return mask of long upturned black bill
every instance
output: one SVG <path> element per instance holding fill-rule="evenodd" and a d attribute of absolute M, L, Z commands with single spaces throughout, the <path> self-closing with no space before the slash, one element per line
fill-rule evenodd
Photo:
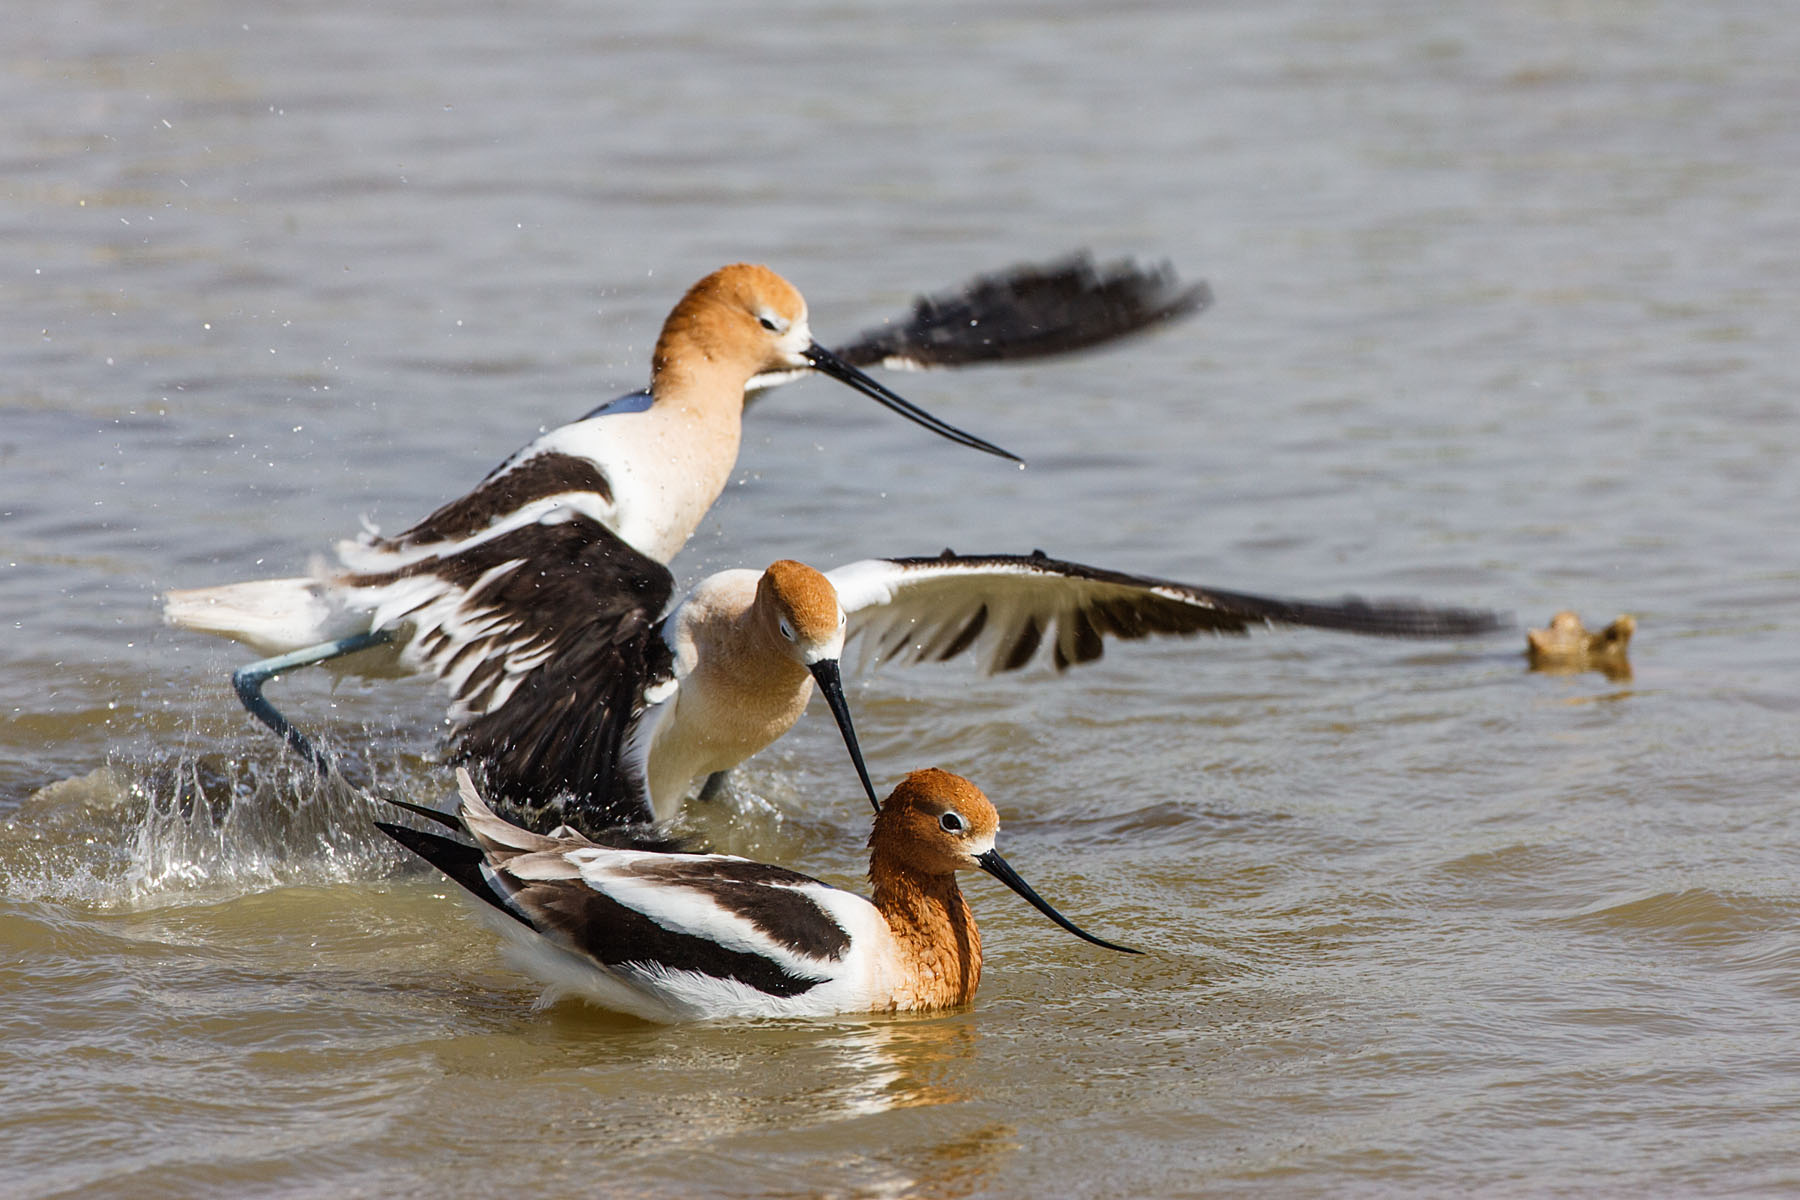
<path fill-rule="evenodd" d="M 1083 931 L 1063 916 L 1032 889 L 996 851 L 990 850 L 975 859 L 981 868 L 1013 890 L 1059 926 L 1088 942 L 1104 948 L 1131 954 L 1142 954 L 1139 950 L 1109 942 Z"/>
<path fill-rule="evenodd" d="M 880 803 L 865 766 L 842 687 L 839 665 L 835 659 L 824 659 L 810 665 L 809 669 L 826 700 L 839 727 L 860 780 L 872 805 L 879 814 Z"/>
<path fill-rule="evenodd" d="M 815 343 L 802 353 L 814 369 L 859 391 L 928 429 L 954 442 L 1023 464 L 1023 460 L 1001 447 L 947 424 L 888 389 L 856 368 L 846 363 Z"/>

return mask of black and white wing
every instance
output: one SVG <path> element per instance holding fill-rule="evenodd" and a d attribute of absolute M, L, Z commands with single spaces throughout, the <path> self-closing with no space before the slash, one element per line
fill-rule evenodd
<path fill-rule="evenodd" d="M 385 823 L 380 827 L 481 899 L 590 969 L 574 978 L 575 989 L 607 1004 L 657 1020 L 721 1014 L 776 1015 L 807 1005 L 816 989 L 834 996 L 848 983 L 853 936 L 865 933 L 877 919 L 865 901 L 791 870 L 731 856 L 648 853 L 604 848 L 576 836 L 538 836 L 512 826 L 489 811 L 465 774 L 459 824 L 479 843 L 472 845 L 438 834 Z M 567 967 L 544 973 L 553 985 L 570 983 Z M 448 816 L 427 811 L 423 814 L 449 824 Z"/>
<path fill-rule="evenodd" d="M 836 889 L 792 870 L 731 856 L 640 854 L 599 849 L 563 853 L 569 872 L 559 880 L 544 880 L 531 863 L 508 864 L 509 873 L 524 881 L 514 900 L 540 930 L 557 936 L 567 947 L 609 967 L 645 963 L 665 972 L 682 972 L 736 982 L 773 996 L 787 997 L 806 992 L 829 979 L 851 945 L 850 935 L 820 901 Z M 562 884 L 561 896 L 535 890 L 546 884 Z"/>
<path fill-rule="evenodd" d="M 473 490 L 443 505 L 410 528 L 389 538 L 368 533 L 346 557 L 354 556 L 358 566 L 369 560 L 360 556 L 365 553 L 402 555 L 419 548 L 451 545 L 481 535 L 503 521 L 530 518 L 556 507 L 590 508 L 610 506 L 614 501 L 610 482 L 600 466 L 587 457 L 559 450 L 554 443 L 561 427 L 535 441 L 494 469 Z"/>
<path fill-rule="evenodd" d="M 591 518 L 563 508 L 496 537 L 466 543 L 453 555 L 422 559 L 390 572 L 345 577 L 344 585 L 367 593 L 374 604 L 374 624 L 410 630 L 401 653 L 411 665 L 442 680 L 451 691 L 452 744 L 457 759 L 480 764 L 490 793 L 516 807 L 552 806 L 543 820 L 591 829 L 650 820 L 647 786 L 623 750 L 645 690 L 668 676 L 673 662 L 656 626 L 674 588 L 670 572 Z"/>
<path fill-rule="evenodd" d="M 862 560 L 827 572 L 849 620 L 849 637 L 861 637 L 864 663 L 943 661 L 974 649 L 990 673 L 1024 668 L 1048 641 L 1056 670 L 1101 658 L 1106 638 L 1137 639 L 1159 635 L 1242 634 L 1259 625 L 1288 624 L 1370 635 L 1419 638 L 1466 637 L 1505 627 L 1494 612 L 1355 598 L 1324 602 L 1272 598 L 1141 576 L 1052 559 L 1042 554 L 965 556 L 946 551 L 942 556 Z"/>
<path fill-rule="evenodd" d="M 459 543 L 513 526 L 528 524 L 554 508 L 572 509 L 611 527 L 618 523 L 613 484 L 597 453 L 605 444 L 604 423 L 597 418 L 643 412 L 652 401 L 647 391 L 617 397 L 576 420 L 547 431 L 509 456 L 468 492 L 448 502 L 402 532 L 386 537 L 372 531 L 338 546 L 340 557 L 352 570 L 386 571 L 418 558 L 445 552 Z"/>

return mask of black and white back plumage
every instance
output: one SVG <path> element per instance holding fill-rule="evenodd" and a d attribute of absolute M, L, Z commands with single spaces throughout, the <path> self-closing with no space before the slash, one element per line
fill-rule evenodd
<path fill-rule="evenodd" d="M 863 959 L 887 949 L 886 927 L 869 902 L 797 872 L 732 856 L 670 854 L 606 848 L 565 830 L 549 836 L 530 833 L 497 817 L 482 801 L 467 773 L 458 771 L 462 803 L 457 817 L 405 804 L 400 806 L 467 833 L 477 844 L 383 821 L 379 827 L 504 917 L 492 923 L 508 941 L 514 962 L 549 985 L 551 996 L 571 993 L 650 1020 L 817 1015 L 870 1006 L 877 975 Z"/>
<path fill-rule="evenodd" d="M 484 532 L 503 519 L 548 504 L 568 504 L 589 496 L 604 506 L 613 503 L 612 486 L 603 468 L 591 458 L 557 449 L 548 434 L 518 451 L 483 478 L 471 491 L 445 504 L 409 528 L 388 538 L 372 533 L 363 542 L 373 549 L 400 554 L 420 547 L 459 544 Z M 586 420 L 619 404 L 617 399 L 581 419 Z M 636 393 L 648 401 L 648 392 Z"/>

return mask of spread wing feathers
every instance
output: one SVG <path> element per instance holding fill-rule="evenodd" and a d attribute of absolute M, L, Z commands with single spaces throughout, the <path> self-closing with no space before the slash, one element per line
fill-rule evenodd
<path fill-rule="evenodd" d="M 523 680 L 503 705 L 460 723 L 451 734 L 456 761 L 479 763 L 487 787 L 510 804 L 530 808 L 549 806 L 557 821 L 572 821 L 589 831 L 649 822 L 654 819 L 643 755 L 627 743 L 635 720 L 644 707 L 644 688 L 671 677 L 672 657 L 654 625 L 629 622 L 570 640 Z"/>
<path fill-rule="evenodd" d="M 1139 576 L 1034 555 L 960 556 L 948 551 L 938 557 L 863 560 L 827 573 L 849 618 L 849 636 L 860 636 L 863 663 L 944 661 L 974 648 L 990 674 L 1025 667 L 1047 640 L 1056 669 L 1101 658 L 1107 636 L 1136 640 L 1155 635 L 1244 634 L 1252 625 L 1292 624 L 1370 635 L 1413 637 L 1461 637 L 1504 627 L 1492 612 L 1427 606 L 1409 602 L 1369 602 L 1353 597 L 1332 603 L 1264 597 Z"/>
<path fill-rule="evenodd" d="M 667 854 L 603 848 L 577 836 L 542 837 L 510 825 L 483 804 L 466 772 L 459 772 L 462 789 L 461 822 L 480 845 L 472 846 L 435 834 L 383 823 L 384 830 L 487 903 L 500 909 L 565 951 L 648 985 L 661 985 L 680 972 L 736 983 L 773 997 L 797 996 L 837 974 L 852 946 L 839 914 L 845 906 L 867 903 L 794 871 L 731 856 Z"/>
<path fill-rule="evenodd" d="M 458 759 L 482 762 L 489 788 L 512 804 L 538 803 L 566 794 L 589 829 L 650 819 L 642 781 L 627 782 L 622 745 L 645 684 L 668 676 L 672 658 L 656 627 L 674 586 L 667 568 L 643 555 L 594 520 L 561 508 L 526 526 L 465 545 L 456 555 L 424 560 L 387 573 L 347 576 L 344 585 L 369 593 L 376 624 L 411 629 L 401 654 L 409 664 L 444 681 L 452 694 L 453 744 Z"/>
<path fill-rule="evenodd" d="M 1019 265 L 976 278 L 958 289 L 917 299 L 908 322 L 869 329 L 834 353 L 853 365 L 898 368 L 951 367 L 983 362 L 1030 358 L 1081 350 L 1203 311 L 1213 300 L 1206 283 L 1183 284 L 1168 263 L 1145 269 L 1129 259 L 1097 267 L 1089 253 L 1081 252 L 1048 263 Z"/>
<path fill-rule="evenodd" d="M 345 575 L 339 583 L 360 593 L 372 611 L 372 627 L 410 626 L 402 653 L 409 666 L 445 681 L 454 697 L 451 716 L 459 721 L 496 711 L 526 679 L 572 645 L 599 636 L 618 642 L 657 619 L 672 593 L 673 581 L 666 567 L 644 556 L 602 525 L 569 509 L 557 509 L 522 527 L 462 545 L 455 554 L 430 558 L 387 572 Z"/>

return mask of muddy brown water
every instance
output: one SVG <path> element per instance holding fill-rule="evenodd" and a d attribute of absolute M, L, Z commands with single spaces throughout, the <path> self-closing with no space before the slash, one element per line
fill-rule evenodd
<path fill-rule="evenodd" d="M 1775 4 L 908 6 L 272 5 L 28 3 L 0 52 L 0 365 L 0 1192 L 10 1196 L 666 1195 L 927 1196 L 1770 1194 L 1800 1191 L 1800 820 L 1795 819 L 1800 185 L 1796 24 Z M 544 1011 L 455 899 L 372 836 L 361 804 L 318 793 L 240 713 L 224 680 L 241 650 L 158 626 L 157 590 L 295 570 L 366 517 L 393 529 L 467 486 L 526 438 L 640 382 L 660 316 L 691 279 L 731 259 L 767 260 L 803 287 L 828 341 L 974 271 L 1081 247 L 1170 257 L 1219 295 L 1202 320 L 1079 362 L 899 378 L 904 395 L 1028 458 L 1024 472 L 939 442 L 825 382 L 787 388 L 752 412 L 736 482 L 675 568 L 684 583 L 721 566 L 957 550 L 1030 551 L 1278 595 L 1398 594 L 1499 608 L 1537 625 L 1559 609 L 1639 618 L 1631 679 L 1528 672 L 1521 633 L 1432 646 L 1297 632 L 1115 649 L 1089 670 L 987 680 L 953 667 L 874 674 L 850 695 L 877 780 L 932 763 L 968 773 L 999 802 L 1008 858 L 1079 922 L 1151 951 L 1131 961 L 1073 941 L 985 879 L 967 884 L 992 957 L 975 1007 L 945 1016 L 659 1029 L 566 1003 Z M 817 712 L 690 821 L 716 844 L 858 886 L 866 816 L 834 731 Z M 429 687 L 312 677 L 277 684 L 281 703 L 380 784 L 422 801 L 447 797 Z"/>

